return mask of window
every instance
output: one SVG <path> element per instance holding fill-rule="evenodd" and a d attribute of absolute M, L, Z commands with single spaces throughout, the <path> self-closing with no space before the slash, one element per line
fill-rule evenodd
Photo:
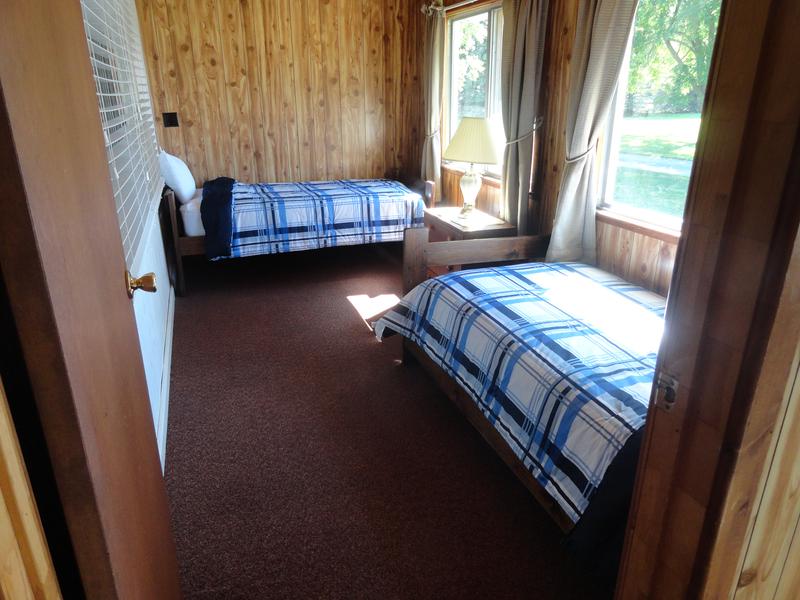
<path fill-rule="evenodd" d="M 675 229 L 680 229 L 700 124 L 700 116 L 722 0 L 640 0 L 631 41 L 622 69 L 606 137 L 605 166 L 601 192 L 602 206 L 653 223 Z"/>
<path fill-rule="evenodd" d="M 498 148 L 503 148 L 505 141 L 501 110 L 500 76 L 502 55 L 502 32 L 503 22 L 502 9 L 496 4 L 476 10 L 462 12 L 452 18 L 448 18 L 445 103 L 443 119 L 444 129 L 442 140 L 445 149 L 455 132 L 461 119 L 466 116 L 488 118 L 492 124 Z M 499 174 L 501 165 L 489 165 L 490 172 Z"/>
<path fill-rule="evenodd" d="M 94 75 L 104 138 L 127 267 L 132 268 L 149 216 L 155 212 L 162 185 L 158 163 L 158 148 L 136 10 L 135 0 L 81 0 L 90 57 Z"/>

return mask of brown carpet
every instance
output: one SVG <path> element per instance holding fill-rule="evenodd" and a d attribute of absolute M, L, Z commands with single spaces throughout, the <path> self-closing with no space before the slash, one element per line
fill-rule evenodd
<path fill-rule="evenodd" d="M 397 245 L 387 248 L 346 248 L 216 263 L 194 262 L 188 266 L 188 296 L 177 300 L 175 322 L 166 475 L 185 597 L 189 598 L 589 598 L 597 596 L 597 584 L 575 566 L 560 545 L 561 533 L 520 483 L 418 366 L 399 365 L 399 339 L 378 343 L 347 299 L 347 295 L 400 293 L 400 268 Z"/>

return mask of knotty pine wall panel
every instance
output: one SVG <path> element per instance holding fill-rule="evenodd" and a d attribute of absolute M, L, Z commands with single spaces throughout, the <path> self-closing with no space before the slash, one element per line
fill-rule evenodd
<path fill-rule="evenodd" d="M 635 231 L 622 226 L 598 219 L 596 224 L 597 230 L 597 266 L 606 271 L 613 273 L 626 280 L 662 295 L 666 297 L 670 286 L 677 248 L 677 241 L 660 239 L 641 231 Z"/>
<path fill-rule="evenodd" d="M 572 49 L 575 37 L 579 6 L 578 0 L 552 0 L 548 12 L 547 36 L 545 42 L 541 100 L 541 112 L 543 119 L 540 129 L 537 133 L 539 154 L 534 175 L 534 198 L 536 202 L 536 230 L 543 235 L 552 232 L 567 152 L 566 125 L 568 114 L 568 101 L 572 82 Z"/>
<path fill-rule="evenodd" d="M 229 176 L 244 181 L 280 181 L 391 176 L 417 178 L 424 132 L 421 80 L 424 39 L 424 19 L 415 0 L 137 0 L 159 139 L 164 149 L 185 159 L 199 183 L 218 176 Z M 179 128 L 164 128 L 161 122 L 162 112 L 178 112 Z"/>

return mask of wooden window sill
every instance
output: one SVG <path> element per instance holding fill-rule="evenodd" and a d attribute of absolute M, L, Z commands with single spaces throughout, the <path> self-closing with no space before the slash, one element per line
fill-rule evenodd
<path fill-rule="evenodd" d="M 680 231 L 658 225 L 644 221 L 613 211 L 606 209 L 598 209 L 596 213 L 596 220 L 602 222 L 653 238 L 667 242 L 677 244 L 680 238 Z"/>

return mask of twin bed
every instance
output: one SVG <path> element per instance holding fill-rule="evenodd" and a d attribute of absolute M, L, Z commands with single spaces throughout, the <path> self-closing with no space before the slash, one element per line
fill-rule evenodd
<path fill-rule="evenodd" d="M 374 324 L 378 339 L 402 335 L 404 359 L 420 362 L 558 523 L 578 550 L 594 553 L 602 546 L 610 553 L 619 552 L 655 370 L 656 358 L 663 330 L 664 298 L 594 267 L 576 263 L 520 262 L 545 255 L 547 237 L 527 237 L 451 242 L 430 242 L 424 230 L 407 230 L 404 249 L 404 298 Z M 456 271 L 428 280 L 427 273 L 433 267 L 507 262 L 517 264 Z"/>
<path fill-rule="evenodd" d="M 398 182 L 387 180 L 358 180 L 272 184 L 245 184 L 221 178 L 204 185 L 202 211 L 206 237 L 180 235 L 174 200 L 167 193 L 178 260 L 178 288 L 183 288 L 182 255 L 205 253 L 210 260 L 404 239 L 404 299 L 374 324 L 378 339 L 402 335 L 404 359 L 420 362 L 566 532 L 579 523 L 586 534 L 575 543 L 591 547 L 622 528 L 633 481 L 640 434 L 646 416 L 663 325 L 664 298 L 595 268 L 582 264 L 533 262 L 452 272 L 433 279 L 426 279 L 432 267 L 529 260 L 546 254 L 547 237 L 527 237 L 432 243 L 422 225 L 425 199 Z"/>
<path fill-rule="evenodd" d="M 177 268 L 176 287 L 179 294 L 184 293 L 185 286 L 182 257 L 202 254 L 212 260 L 299 251 L 340 246 L 402 241 L 404 229 L 423 226 L 424 197 L 397 181 L 382 179 L 340 180 L 334 181 L 248 184 L 224 177 L 203 184 L 201 211 L 205 236 L 188 236 L 178 222 L 175 195 L 168 187 L 164 195 L 169 211 Z M 430 203 L 433 198 L 433 188 L 427 185 L 425 195 Z"/>

